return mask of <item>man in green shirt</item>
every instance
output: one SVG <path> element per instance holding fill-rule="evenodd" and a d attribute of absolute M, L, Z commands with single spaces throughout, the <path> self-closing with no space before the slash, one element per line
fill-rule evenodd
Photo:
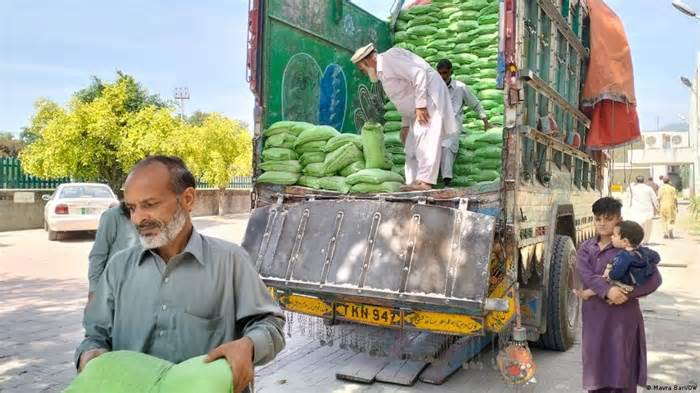
<path fill-rule="evenodd" d="M 94 300 L 88 305 L 84 321 L 86 336 L 76 351 L 77 369 L 82 370 L 89 361 L 107 351 L 126 350 L 142 352 L 176 363 L 208 353 L 207 361 L 225 357 L 232 369 L 236 393 L 245 392 L 254 375 L 253 366 L 270 362 L 284 346 L 284 317 L 279 307 L 270 296 L 246 252 L 237 245 L 199 234 L 192 226 L 190 215 L 196 198 L 194 178 L 180 159 L 174 157 L 154 156 L 140 161 L 132 170 L 125 183 L 125 201 L 138 232 L 140 244 L 117 253 L 109 262 L 100 280 Z"/>
<path fill-rule="evenodd" d="M 123 201 L 120 206 L 108 209 L 101 216 L 94 243 L 89 255 L 89 267 L 88 271 L 89 287 L 88 302 L 94 297 L 94 293 L 107 263 L 111 257 L 121 250 L 137 245 L 139 241 L 135 226 L 130 220 L 129 214 Z"/>

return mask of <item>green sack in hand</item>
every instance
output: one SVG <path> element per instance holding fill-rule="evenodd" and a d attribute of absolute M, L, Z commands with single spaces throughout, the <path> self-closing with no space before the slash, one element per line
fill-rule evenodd
<path fill-rule="evenodd" d="M 178 364 L 173 363 L 142 353 L 131 351 L 115 351 L 105 353 L 90 361 L 85 368 L 64 391 L 64 393 L 186 393 L 194 392 L 227 393 L 233 392 L 233 378 L 230 367 L 225 359 L 220 359 L 210 363 L 204 363 L 205 356 L 194 357 Z"/>

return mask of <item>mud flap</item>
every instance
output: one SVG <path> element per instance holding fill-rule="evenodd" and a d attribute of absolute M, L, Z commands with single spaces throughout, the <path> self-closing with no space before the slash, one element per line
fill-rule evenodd
<path fill-rule="evenodd" d="M 289 206 L 279 203 L 253 210 L 248 225 L 243 243 L 267 285 L 271 287 L 328 298 L 359 297 L 375 304 L 410 307 L 414 305 L 438 311 L 450 309 L 476 315 L 481 314 L 488 287 L 489 262 L 494 234 L 495 217 L 469 211 L 417 203 L 357 200 L 310 200 Z"/>

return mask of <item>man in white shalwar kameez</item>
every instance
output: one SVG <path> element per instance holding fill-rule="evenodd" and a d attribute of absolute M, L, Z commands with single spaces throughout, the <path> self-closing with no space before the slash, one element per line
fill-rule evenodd
<path fill-rule="evenodd" d="M 392 48 L 381 54 L 377 53 L 373 45 L 370 44 L 357 50 L 351 60 L 370 78 L 373 83 L 381 82 L 384 91 L 402 116 L 402 124 L 401 137 L 406 155 L 405 172 L 407 186 L 403 187 L 402 191 L 411 191 L 430 190 L 437 182 L 440 166 L 442 140 L 459 132 L 451 101 L 447 87 L 438 73 L 422 58 L 402 48 Z"/>
<path fill-rule="evenodd" d="M 632 216 L 624 218 L 637 222 L 644 229 L 644 237 L 641 245 L 647 245 L 652 231 L 652 220 L 659 206 L 656 194 L 652 188 L 646 184 L 644 176 L 638 176 L 635 184 L 630 185 L 629 190 L 630 195 L 629 214 Z"/>

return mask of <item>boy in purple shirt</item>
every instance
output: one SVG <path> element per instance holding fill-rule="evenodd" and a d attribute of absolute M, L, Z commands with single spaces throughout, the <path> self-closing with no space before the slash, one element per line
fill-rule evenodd
<path fill-rule="evenodd" d="M 629 293 L 608 281 L 603 275 L 607 266 L 622 250 L 613 247 L 612 238 L 616 227 L 621 221 L 621 212 L 622 204 L 614 198 L 604 197 L 594 203 L 592 209 L 595 219 L 597 236 L 580 244 L 577 253 L 577 272 L 584 288 L 590 289 L 595 294 L 582 304 L 582 337 L 583 387 L 590 392 L 636 392 L 636 385 L 645 386 L 647 378 L 646 351 L 644 325 L 638 298 L 654 292 L 661 284 L 661 278 L 655 265 L 652 266 L 653 273 L 644 284 L 635 286 Z"/>

